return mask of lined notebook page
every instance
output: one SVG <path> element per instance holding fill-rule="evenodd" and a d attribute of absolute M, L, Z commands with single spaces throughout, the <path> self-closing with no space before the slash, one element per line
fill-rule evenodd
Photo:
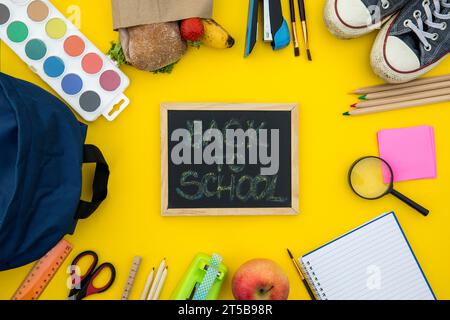
<path fill-rule="evenodd" d="M 365 225 L 302 257 L 300 261 L 319 297 L 325 300 L 423 300 L 436 299 L 398 223 L 394 213 L 390 213 L 382 216 Z"/>

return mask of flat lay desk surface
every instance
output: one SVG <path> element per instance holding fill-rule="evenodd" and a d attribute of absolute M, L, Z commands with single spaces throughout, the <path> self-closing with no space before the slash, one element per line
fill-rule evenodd
<path fill-rule="evenodd" d="M 133 258 L 137 254 L 144 258 L 131 298 L 138 299 L 143 288 L 148 271 L 166 256 L 170 271 L 161 298 L 168 298 L 195 255 L 200 252 L 221 254 L 231 273 L 220 298 L 231 299 L 231 275 L 247 260 L 260 257 L 272 259 L 279 263 L 288 274 L 291 286 L 290 299 L 309 299 L 286 253 L 287 246 L 298 256 L 385 212 L 395 211 L 438 299 L 450 299 L 450 211 L 449 207 L 450 183 L 450 107 L 448 103 L 353 118 L 341 115 L 355 99 L 348 93 L 355 88 L 380 83 L 369 67 L 369 54 L 374 35 L 351 41 L 336 40 L 327 32 L 321 16 L 324 1 L 306 1 L 314 62 L 308 62 L 303 50 L 301 58 L 294 58 L 292 47 L 275 53 L 260 39 L 250 58 L 243 58 L 248 2 L 240 0 L 215 0 L 214 18 L 226 27 L 237 40 L 237 45 L 229 50 L 215 50 L 204 47 L 199 50 L 192 48 L 176 67 L 171 75 L 155 75 L 126 67 L 122 68 L 132 81 L 127 93 L 133 103 L 112 124 L 101 118 L 89 126 L 88 142 L 99 145 L 112 168 L 108 199 L 90 219 L 80 222 L 74 236 L 65 237 L 74 245 L 74 250 L 40 299 L 65 299 L 68 293 L 65 269 L 76 254 L 86 250 L 95 250 L 102 261 L 111 261 L 117 268 L 117 281 L 110 290 L 91 299 L 120 299 Z M 299 133 L 300 215 L 291 217 L 211 217 L 169 218 L 160 216 L 160 143 L 159 102 L 182 102 L 298 102 L 300 119 Z M 362 156 L 378 154 L 376 134 L 381 129 L 406 127 L 416 125 L 429 125 L 435 127 L 438 179 L 397 183 L 397 188 L 431 210 L 431 214 L 425 218 L 391 196 L 372 202 L 357 198 L 347 185 L 347 172 L 353 161 Z M 75 3 L 81 7 L 81 31 L 105 53 L 117 35 L 113 30 L 110 0 L 79 0 Z M 3 43 L 0 50 L 0 67 L 2 72 L 30 81 L 48 89 Z M 0 299 L 9 299 L 31 268 L 27 266 L 19 269 L 0 273 Z M 68 0 L 53 0 L 54 5 L 64 12 L 75 2 Z M 449 73 L 450 59 L 433 71 L 433 75 Z M 288 1 L 283 1 L 285 18 L 289 17 Z"/>

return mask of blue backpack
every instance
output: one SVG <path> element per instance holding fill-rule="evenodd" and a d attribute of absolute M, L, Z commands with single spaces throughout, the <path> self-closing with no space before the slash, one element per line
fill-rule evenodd
<path fill-rule="evenodd" d="M 16 79 L 0 73 L 0 144 L 1 148 L 0 163 L 0 271 L 22 266 L 42 257 L 66 235 L 73 233 L 78 220 L 89 217 L 106 197 L 109 174 L 109 168 L 99 149 L 91 145 L 84 145 L 87 132 L 87 126 L 79 122 L 65 104 L 49 93 L 30 83 Z M 82 179 L 82 163 L 97 163 L 93 185 L 93 197 L 91 202 L 81 201 Z"/>

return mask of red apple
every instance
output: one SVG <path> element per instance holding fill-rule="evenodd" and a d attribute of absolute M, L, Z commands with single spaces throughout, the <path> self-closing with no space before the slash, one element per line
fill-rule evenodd
<path fill-rule="evenodd" d="M 290 287 L 288 278 L 280 266 L 271 260 L 263 259 L 256 259 L 248 262 L 241 266 L 234 276 L 232 282 L 232 288 L 233 294 L 236 300 L 287 300 L 289 295 Z"/>

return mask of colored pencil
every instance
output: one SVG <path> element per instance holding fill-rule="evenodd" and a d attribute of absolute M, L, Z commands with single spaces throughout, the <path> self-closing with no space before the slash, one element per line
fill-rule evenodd
<path fill-rule="evenodd" d="M 147 280 L 144 288 L 141 295 L 140 300 L 147 300 L 147 297 L 149 293 L 153 280 L 155 269 L 153 268 L 149 274 L 147 278 Z"/>
<path fill-rule="evenodd" d="M 158 284 L 158 286 L 156 290 L 155 294 L 152 300 L 159 300 L 161 292 L 166 280 L 168 273 L 168 268 L 167 266 L 164 270 L 164 271 Z"/>
<path fill-rule="evenodd" d="M 450 95 L 450 88 L 445 89 L 439 89 L 421 92 L 410 94 L 393 97 L 378 99 L 373 100 L 361 101 L 355 104 L 351 105 L 351 107 L 360 108 L 364 108 L 373 107 L 381 105 L 391 104 L 400 102 L 411 101 L 421 99 L 429 98 L 446 95 Z"/>
<path fill-rule="evenodd" d="M 295 7 L 294 0 L 289 0 L 290 8 L 291 20 L 292 26 L 292 30 L 294 49 L 294 56 L 298 57 L 300 54 L 299 44 L 297 32 L 296 20 Z"/>
<path fill-rule="evenodd" d="M 389 104 L 377 106 L 366 108 L 360 108 L 354 109 L 343 114 L 345 116 L 354 116 L 370 114 L 374 113 L 390 111 L 407 108 L 426 105 L 435 103 L 446 102 L 450 101 L 450 95 L 439 96 L 435 97 L 420 99 Z"/>
<path fill-rule="evenodd" d="M 166 259 L 164 258 L 161 263 L 159 267 L 156 275 L 149 293 L 147 300 L 155 300 L 153 299 L 154 297 L 156 292 L 163 273 L 166 265 Z"/>
<path fill-rule="evenodd" d="M 301 279 L 308 293 L 312 300 L 317 300 L 309 285 L 309 284 L 305 278 L 302 271 L 301 272 L 301 268 L 289 249 L 287 249 L 288 254 L 293 263 L 295 268 Z"/>
<path fill-rule="evenodd" d="M 387 91 L 400 89 L 418 86 L 428 84 L 441 82 L 450 80 L 450 74 L 446 74 L 448 75 L 443 75 L 439 76 L 423 78 L 415 80 L 410 82 L 398 84 L 385 84 L 367 87 L 358 89 L 352 92 L 354 93 L 352 94 L 363 95 L 371 93 Z"/>
<path fill-rule="evenodd" d="M 371 93 L 364 95 L 359 98 L 361 100 L 372 100 L 403 95 L 421 92 L 439 89 L 450 88 L 450 81 L 445 81 L 441 82 L 421 85 L 413 87 L 409 87 L 405 88 L 386 91 L 381 92 Z"/>
<path fill-rule="evenodd" d="M 309 43 L 309 39 L 307 23 L 306 18 L 306 12 L 305 7 L 304 0 L 298 0 L 298 4 L 299 8 L 301 25 L 302 26 L 303 36 L 306 48 L 308 60 L 312 62 L 312 58 Z"/>

